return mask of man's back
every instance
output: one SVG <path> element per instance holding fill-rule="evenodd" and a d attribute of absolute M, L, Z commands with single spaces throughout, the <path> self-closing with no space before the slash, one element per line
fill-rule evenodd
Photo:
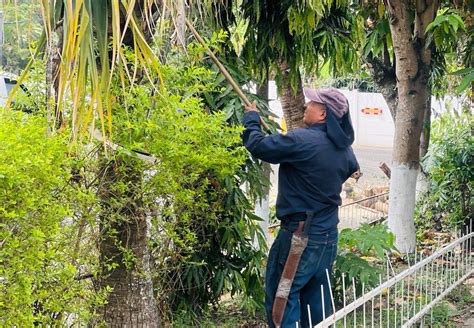
<path fill-rule="evenodd" d="M 351 147 L 340 149 L 327 137 L 326 124 L 315 124 L 307 128 L 296 129 L 284 135 L 274 135 L 265 137 L 259 132 L 258 114 L 254 113 L 246 113 L 244 117 L 244 124 L 247 128 L 243 136 L 245 146 L 254 156 L 270 163 L 280 163 L 279 176 L 279 192 L 277 202 L 277 217 L 282 218 L 290 215 L 312 211 L 317 213 L 334 209 L 341 203 L 340 194 L 343 182 L 358 169 L 358 165 Z M 254 125 L 258 126 L 257 130 L 252 130 Z"/>

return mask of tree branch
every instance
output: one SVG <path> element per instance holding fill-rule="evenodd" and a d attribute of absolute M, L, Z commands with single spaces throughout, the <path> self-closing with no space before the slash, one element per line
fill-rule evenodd
<path fill-rule="evenodd" d="M 363 59 L 365 63 L 367 63 L 371 71 L 374 81 L 377 85 L 380 91 L 384 97 L 387 103 L 393 119 L 395 122 L 396 116 L 396 110 L 398 103 L 397 82 L 396 78 L 394 65 L 387 65 L 379 59 L 375 57 L 371 57 L 367 58 L 364 57 Z"/>

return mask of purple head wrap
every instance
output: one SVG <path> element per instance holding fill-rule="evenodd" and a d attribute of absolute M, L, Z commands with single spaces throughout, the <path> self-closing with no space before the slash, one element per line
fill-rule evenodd
<path fill-rule="evenodd" d="M 304 88 L 304 94 L 307 100 L 323 104 L 326 106 L 327 117 L 326 121 L 328 138 L 339 148 L 345 148 L 350 146 L 354 141 L 354 132 L 350 116 L 348 101 L 346 97 L 341 92 L 334 88 L 328 88 L 315 90 L 308 88 Z"/>
<path fill-rule="evenodd" d="M 349 108 L 348 101 L 346 97 L 338 90 L 334 88 L 313 89 L 309 88 L 305 88 L 303 89 L 306 100 L 309 100 L 326 105 L 334 114 L 339 120 L 348 112 Z"/>

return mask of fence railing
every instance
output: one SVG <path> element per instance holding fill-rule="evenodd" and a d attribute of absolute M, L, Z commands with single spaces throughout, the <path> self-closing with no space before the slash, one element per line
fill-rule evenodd
<path fill-rule="evenodd" d="M 378 286 L 366 292 L 364 284 L 362 284 L 362 296 L 356 296 L 356 289 L 355 278 L 347 287 L 343 282 L 343 307 L 325 319 L 315 327 L 409 327 L 418 322 L 422 325 L 432 323 L 433 319 L 433 307 L 456 287 L 474 273 L 473 260 L 473 244 L 474 234 L 471 220 L 462 233 L 456 235 L 456 239 L 445 245 L 441 246 L 430 255 L 415 252 L 414 257 L 407 257 L 408 267 L 396 274 L 388 260 L 385 278 L 380 275 Z M 334 300 L 331 293 L 332 304 L 334 309 Z M 341 280 L 345 282 L 345 277 Z"/>
<path fill-rule="evenodd" d="M 358 228 L 363 223 L 374 223 L 379 222 L 387 216 L 388 212 L 388 202 L 389 192 L 385 192 L 362 199 L 346 204 L 342 205 L 339 209 L 340 228 Z"/>

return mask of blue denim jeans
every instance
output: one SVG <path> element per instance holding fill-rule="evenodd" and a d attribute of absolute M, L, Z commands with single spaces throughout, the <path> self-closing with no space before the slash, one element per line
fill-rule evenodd
<path fill-rule="evenodd" d="M 308 308 L 308 304 L 310 307 L 312 325 L 315 325 L 323 320 L 323 312 L 321 290 L 321 286 L 323 286 L 324 294 L 324 301 L 325 317 L 329 316 L 332 312 L 332 308 L 329 287 L 326 274 L 326 268 L 331 276 L 332 266 L 335 259 L 337 251 L 337 242 L 338 234 L 337 227 L 321 234 L 310 230 L 308 244 L 301 257 L 290 292 L 285 310 L 281 327 L 284 328 L 289 327 L 294 328 L 297 321 L 300 327 L 309 327 Z M 292 232 L 282 228 L 274 242 L 270 250 L 268 258 L 265 281 L 265 290 L 266 296 L 265 303 L 265 307 L 270 328 L 275 327 L 272 321 L 272 308 L 274 299 L 286 259 L 287 259 L 291 243 Z"/>

